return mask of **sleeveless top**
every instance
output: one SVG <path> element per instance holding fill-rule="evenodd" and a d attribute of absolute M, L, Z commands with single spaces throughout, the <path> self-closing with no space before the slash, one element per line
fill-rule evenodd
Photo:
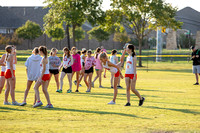
<path fill-rule="evenodd" d="M 49 60 L 47 56 L 48 63 L 46 64 L 46 68 L 44 74 L 49 74 Z M 42 60 L 45 58 L 43 57 L 40 63 L 41 68 L 40 69 L 41 74 L 43 70 L 43 67 Z"/>
<path fill-rule="evenodd" d="M 103 64 L 103 67 L 109 71 L 113 74 L 116 74 L 118 72 L 117 68 L 108 66 L 108 61 L 106 61 L 106 65 Z"/>
<path fill-rule="evenodd" d="M 125 74 L 136 74 L 136 72 L 134 72 L 134 63 L 133 59 L 137 57 L 135 56 L 136 57 L 128 56 L 126 60 L 126 70 Z"/>
<path fill-rule="evenodd" d="M 71 57 L 72 59 L 71 54 L 69 58 L 66 56 L 64 57 L 63 62 L 63 67 L 68 67 L 66 66 L 71 67 L 69 65 L 71 62 Z"/>
<path fill-rule="evenodd" d="M 83 55 L 84 57 L 83 53 L 80 57 L 81 59 L 81 67 L 85 61 L 84 62 Z"/>
<path fill-rule="evenodd" d="M 10 66 L 10 62 L 6 61 L 6 69 L 10 69 L 11 67 Z M 16 70 L 16 65 L 14 64 L 15 60 L 13 60 L 13 70 Z"/>
<path fill-rule="evenodd" d="M 116 55 L 112 55 L 110 58 L 110 62 L 116 65 L 117 64 L 116 60 L 117 56 Z"/>

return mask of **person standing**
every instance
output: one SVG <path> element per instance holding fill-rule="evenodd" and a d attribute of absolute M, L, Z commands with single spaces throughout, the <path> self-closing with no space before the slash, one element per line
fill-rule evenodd
<path fill-rule="evenodd" d="M 199 81 L 200 69 L 200 50 L 196 49 L 193 45 L 191 48 L 192 50 L 193 51 L 191 57 L 192 55 L 191 60 L 193 60 L 193 72 L 195 75 L 196 79 L 196 83 L 193 85 L 199 85 Z"/>

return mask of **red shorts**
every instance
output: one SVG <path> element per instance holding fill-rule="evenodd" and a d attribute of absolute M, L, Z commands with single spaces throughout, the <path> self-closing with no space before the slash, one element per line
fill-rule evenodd
<path fill-rule="evenodd" d="M 133 79 L 136 75 L 136 81 L 137 79 L 137 74 L 125 74 L 125 77 L 130 77 L 128 78 Z"/>
<path fill-rule="evenodd" d="M 8 79 L 12 77 L 12 75 L 10 69 L 7 69 L 5 73 L 4 74 L 5 78 Z M 15 70 L 13 70 L 14 78 L 15 76 Z"/>
<path fill-rule="evenodd" d="M 119 77 L 120 75 L 119 71 L 113 76 L 115 77 Z"/>
<path fill-rule="evenodd" d="M 1 71 L 1 75 L 0 76 L 4 76 L 5 72 Z"/>
<path fill-rule="evenodd" d="M 44 81 L 50 80 L 50 74 L 44 74 L 42 78 L 43 82 Z"/>

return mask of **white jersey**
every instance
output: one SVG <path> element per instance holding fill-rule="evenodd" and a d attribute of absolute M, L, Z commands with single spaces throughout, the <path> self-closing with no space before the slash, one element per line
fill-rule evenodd
<path fill-rule="evenodd" d="M 113 74 L 116 74 L 118 72 L 117 68 L 108 66 L 108 61 L 106 61 L 106 65 L 103 64 L 103 67 L 109 71 Z"/>
<path fill-rule="evenodd" d="M 46 64 L 46 68 L 44 74 L 49 74 L 49 60 L 47 56 L 48 63 Z M 42 61 L 41 59 L 40 66 L 41 66 L 40 70 L 41 74 L 43 70 L 43 66 Z M 42 60 L 44 58 L 43 56 Z"/>
<path fill-rule="evenodd" d="M 136 58 L 136 55 L 135 57 L 129 56 L 128 56 L 126 60 L 126 70 L 125 74 L 136 74 L 136 72 L 134 70 L 134 63 L 133 58 Z"/>
<path fill-rule="evenodd" d="M 116 60 L 117 56 L 116 55 L 112 55 L 110 58 L 110 62 L 116 65 L 117 64 Z"/>
<path fill-rule="evenodd" d="M 81 65 L 83 68 L 83 64 L 85 61 L 83 58 L 84 54 L 83 54 L 80 56 L 81 60 Z"/>
<path fill-rule="evenodd" d="M 63 67 L 69 67 L 72 65 L 71 63 L 72 62 L 72 59 L 73 57 L 70 55 L 70 57 L 69 58 L 66 56 L 64 57 L 64 59 L 63 59 Z M 71 64 L 71 65 L 70 64 Z"/>
<path fill-rule="evenodd" d="M 10 64 L 10 62 L 6 61 L 6 69 L 11 69 Z M 14 59 L 13 61 L 13 70 L 16 70 L 16 67 L 14 63 Z"/>
<path fill-rule="evenodd" d="M 6 70 L 6 66 L 1 66 L 1 72 L 5 72 Z"/>

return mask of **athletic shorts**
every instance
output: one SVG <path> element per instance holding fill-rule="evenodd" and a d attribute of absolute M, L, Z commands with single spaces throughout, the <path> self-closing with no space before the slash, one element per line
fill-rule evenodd
<path fill-rule="evenodd" d="M 99 69 L 94 69 L 97 71 L 99 71 Z"/>
<path fill-rule="evenodd" d="M 93 68 L 92 66 L 89 70 L 85 70 L 85 72 L 86 74 L 93 73 Z"/>
<path fill-rule="evenodd" d="M 86 66 L 85 65 L 84 61 L 83 63 L 82 61 L 82 67 Z"/>
<path fill-rule="evenodd" d="M 44 81 L 50 80 L 50 74 L 44 74 L 42 78 L 43 82 Z"/>
<path fill-rule="evenodd" d="M 7 79 L 12 78 L 11 70 L 9 69 L 8 68 L 4 74 L 5 78 Z M 14 78 L 15 76 L 15 70 L 13 70 Z"/>
<path fill-rule="evenodd" d="M 49 69 L 49 71 L 50 73 L 55 75 L 59 74 L 59 70 L 57 69 Z"/>
<path fill-rule="evenodd" d="M 133 79 L 136 75 L 136 81 L 137 79 L 137 74 L 125 74 L 125 77 L 130 77 L 128 78 Z"/>
<path fill-rule="evenodd" d="M 193 73 L 196 73 L 200 74 L 200 65 L 193 65 Z"/>
<path fill-rule="evenodd" d="M 72 73 L 72 67 L 71 66 L 66 69 L 63 67 L 62 72 L 68 73 Z"/>
<path fill-rule="evenodd" d="M 4 76 L 5 74 L 5 72 L 1 71 L 1 75 L 0 76 Z"/>
<path fill-rule="evenodd" d="M 120 75 L 119 71 L 113 76 L 115 77 L 119 77 Z"/>

